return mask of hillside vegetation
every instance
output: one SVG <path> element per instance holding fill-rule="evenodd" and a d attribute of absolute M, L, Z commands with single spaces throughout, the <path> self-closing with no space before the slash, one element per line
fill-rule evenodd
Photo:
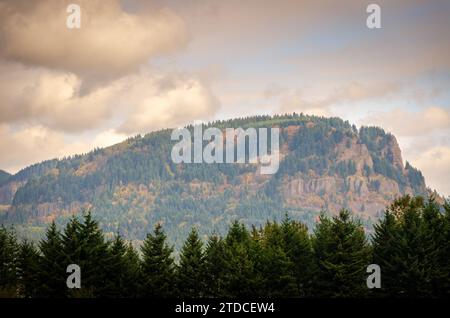
<path fill-rule="evenodd" d="M 113 146 L 81 155 L 38 163 L 22 170 L 0 184 L 0 223 L 15 225 L 19 235 L 34 238 L 42 237 L 45 227 L 53 220 L 63 226 L 72 215 L 84 208 L 90 208 L 108 238 L 119 232 L 127 239 L 141 241 L 156 222 L 163 224 L 170 240 L 179 246 L 192 226 L 196 226 L 201 236 L 213 233 L 224 233 L 229 223 L 235 220 L 248 224 L 260 225 L 268 219 L 280 220 L 286 211 L 296 220 L 300 220 L 311 227 L 323 209 L 335 215 L 340 209 L 345 208 L 357 213 L 368 230 L 389 202 L 403 194 L 420 195 L 428 194 L 422 173 L 408 163 L 404 164 L 399 147 L 394 136 L 377 127 L 356 127 L 340 119 L 293 114 L 280 116 L 260 116 L 215 122 L 204 125 L 222 128 L 280 127 L 281 162 L 278 172 L 273 175 L 260 175 L 255 164 L 174 164 L 170 158 L 171 149 L 175 142 L 171 141 L 169 129 L 134 137 Z"/>
<path fill-rule="evenodd" d="M 346 210 L 341 210 L 334 218 L 322 214 L 311 235 L 306 225 L 284 216 L 281 222 L 267 222 L 261 227 L 248 228 L 239 222 L 233 222 L 224 236 L 212 235 L 206 240 L 201 239 L 196 228 L 192 228 L 183 243 L 178 259 L 174 258 L 173 248 L 167 241 L 163 226 L 156 224 L 153 231 L 148 234 L 139 251 L 119 236 L 107 241 L 98 224 L 89 212 L 83 214 L 82 218 L 71 218 L 63 231 L 58 231 L 54 222 L 49 226 L 45 236 L 37 246 L 26 241 L 18 242 L 13 232 L 0 226 L 0 297 L 181 297 L 185 298 L 212 297 L 302 297 L 339 298 L 386 297 L 433 298 L 450 296 L 450 205 L 438 205 L 434 200 L 406 196 L 397 200 L 386 208 L 386 214 L 376 225 L 374 234 L 369 241 L 360 222 Z M 77 264 L 81 271 L 80 288 L 70 289 L 66 286 L 68 264 Z M 366 282 L 373 282 L 367 271 L 369 264 L 377 264 L 381 270 L 381 279 L 373 287 Z"/>

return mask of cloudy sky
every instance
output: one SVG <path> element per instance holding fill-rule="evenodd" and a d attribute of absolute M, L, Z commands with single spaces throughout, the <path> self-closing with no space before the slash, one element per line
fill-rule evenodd
<path fill-rule="evenodd" d="M 0 169 L 13 172 L 38 161 L 87 151 L 119 142 L 128 136 L 192 122 L 251 115 L 293 112 L 341 117 L 357 125 L 377 125 L 396 135 L 402 149 L 403 158 L 422 170 L 429 186 L 445 195 L 450 195 L 450 2 L 446 0 L 418 1 L 414 0 L 278 1 L 252 0 L 126 0 L 0 0 Z M 81 29 L 66 28 L 67 7 L 71 2 L 81 6 Z M 381 6 L 381 29 L 368 29 L 366 8 L 371 2 Z"/>

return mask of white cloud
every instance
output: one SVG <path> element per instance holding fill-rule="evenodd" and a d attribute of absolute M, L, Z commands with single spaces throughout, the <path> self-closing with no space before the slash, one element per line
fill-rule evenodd
<path fill-rule="evenodd" d="M 363 84 L 359 82 L 352 81 L 347 83 L 326 88 L 322 86 L 318 89 L 317 87 L 311 87 L 294 90 L 276 90 L 274 95 L 272 91 L 273 85 L 268 87 L 264 92 L 265 97 L 279 97 L 279 108 L 281 112 L 301 112 L 323 116 L 329 116 L 333 115 L 332 107 L 338 105 L 350 105 L 354 103 L 362 102 L 370 100 L 381 99 L 389 97 L 394 93 L 400 91 L 401 87 L 398 83 L 385 83 L 381 82 L 367 83 Z"/>
<path fill-rule="evenodd" d="M 0 123 L 37 125 L 41 125 L 56 130 L 73 133 L 96 129 L 107 124 L 112 128 L 120 126 L 120 130 L 127 133 L 146 132 L 162 128 L 177 126 L 196 119 L 208 119 L 214 114 L 218 107 L 218 102 L 208 86 L 198 79 L 188 74 L 158 74 L 148 71 L 142 71 L 136 74 L 129 75 L 104 85 L 84 95 L 80 94 L 79 90 L 81 81 L 75 74 L 48 70 L 40 68 L 36 69 L 27 68 L 17 64 L 3 63 L 0 67 Z"/>
<path fill-rule="evenodd" d="M 436 131 L 450 128 L 450 111 L 444 108 L 432 106 L 416 112 L 399 108 L 386 112 L 371 112 L 362 122 L 369 125 L 378 125 L 398 136 L 420 136 L 431 133 Z"/>
<path fill-rule="evenodd" d="M 430 148 L 422 152 L 418 153 L 416 158 L 412 158 L 411 162 L 413 165 L 421 170 L 425 177 L 427 185 L 437 190 L 437 192 L 446 196 L 450 196 L 450 185 L 448 182 L 448 176 L 450 176 L 450 147 L 446 146 L 431 146 Z"/>
<path fill-rule="evenodd" d="M 218 109 L 219 105 L 218 101 L 207 87 L 197 79 L 193 78 L 186 78 L 182 76 L 175 76 L 161 79 L 154 79 L 153 82 L 143 81 L 139 78 L 134 79 L 129 96 L 130 111 L 124 122 L 119 128 L 119 130 L 127 133 L 138 132 L 147 132 L 151 130 L 181 126 L 182 125 L 195 120 L 203 120 L 210 119 Z"/>
<path fill-rule="evenodd" d="M 119 0 L 80 0 L 76 2 L 81 8 L 81 29 L 67 29 L 66 24 L 67 14 L 66 9 L 72 1 L 49 0 L 33 1 L 17 1 L 5 1 L 1 2 L 0 27 L 0 49 L 4 57 L 12 60 L 35 66 L 43 66 L 55 69 L 61 69 L 87 77 L 104 77 L 121 75 L 137 70 L 138 66 L 148 61 L 151 57 L 176 51 L 185 46 L 188 39 L 183 20 L 170 10 L 164 7 L 132 13 L 124 11 Z"/>

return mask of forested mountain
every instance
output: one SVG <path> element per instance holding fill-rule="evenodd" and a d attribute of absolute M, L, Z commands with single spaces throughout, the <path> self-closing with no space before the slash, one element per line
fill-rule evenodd
<path fill-rule="evenodd" d="M 3 184 L 11 175 L 5 171 L 1 170 L 0 171 L 0 184 Z"/>
<path fill-rule="evenodd" d="M 47 225 L 54 219 L 58 225 L 65 224 L 72 215 L 80 212 L 82 208 L 90 208 L 108 238 L 118 232 L 127 239 L 142 241 L 157 222 L 162 223 L 170 241 L 179 245 L 195 225 L 201 236 L 215 232 L 224 233 L 231 222 L 237 220 L 246 224 L 260 225 L 269 219 L 279 220 L 287 211 L 293 219 L 302 221 L 311 228 L 322 209 L 334 214 L 345 207 L 360 217 L 367 229 L 393 199 L 405 194 L 419 195 L 428 193 L 422 174 L 408 163 L 404 166 L 399 147 L 394 136 L 377 127 L 357 127 L 340 119 L 293 114 L 280 116 L 260 116 L 208 123 L 204 128 L 213 126 L 218 128 L 279 127 L 281 159 L 278 172 L 273 175 L 261 175 L 254 164 L 174 164 L 170 157 L 172 147 L 176 142 L 170 139 L 170 129 L 137 136 L 110 147 L 58 160 L 50 160 L 27 167 L 0 184 L 0 223 L 14 224 L 19 236 L 41 237 Z"/>

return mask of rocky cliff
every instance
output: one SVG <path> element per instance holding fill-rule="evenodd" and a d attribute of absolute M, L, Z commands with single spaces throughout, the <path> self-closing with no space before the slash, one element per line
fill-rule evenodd
<path fill-rule="evenodd" d="M 114 233 L 118 230 L 128 238 L 141 240 L 156 222 L 163 222 L 167 227 L 169 235 L 175 242 L 193 225 L 197 225 L 202 233 L 222 230 L 234 219 L 253 224 L 260 224 L 269 219 L 280 218 L 287 212 L 293 217 L 312 225 L 320 211 L 336 213 L 343 208 L 348 208 L 358 215 L 367 226 L 382 213 L 385 206 L 395 198 L 404 194 L 428 194 L 422 173 L 408 164 L 404 164 L 398 144 L 394 136 L 376 127 L 363 127 L 359 129 L 338 118 L 326 118 L 294 114 L 283 116 L 262 116 L 216 122 L 209 125 L 223 129 L 227 127 L 280 127 L 280 140 L 281 160 L 278 172 L 274 175 L 260 175 L 256 166 L 248 164 L 174 164 L 169 157 L 173 144 L 170 140 L 170 129 L 129 139 L 118 145 L 65 159 L 47 161 L 27 168 L 0 184 L 0 222 L 17 224 L 27 236 L 32 232 L 38 236 L 46 224 L 52 220 L 63 223 L 73 214 L 79 213 L 82 208 L 91 208 L 107 232 Z"/>

